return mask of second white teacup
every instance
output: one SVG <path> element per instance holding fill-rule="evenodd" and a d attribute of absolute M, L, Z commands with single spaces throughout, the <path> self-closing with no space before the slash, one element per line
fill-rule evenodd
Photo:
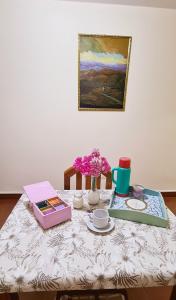
<path fill-rule="evenodd" d="M 91 217 L 93 224 L 96 228 L 101 228 L 99 229 L 106 227 L 108 224 L 110 220 L 110 218 L 107 210 L 103 209 L 95 209 L 91 215 Z"/>

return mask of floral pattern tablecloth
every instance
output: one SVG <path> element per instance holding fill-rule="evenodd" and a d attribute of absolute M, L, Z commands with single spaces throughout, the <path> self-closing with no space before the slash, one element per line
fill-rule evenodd
<path fill-rule="evenodd" d="M 32 212 L 28 207 L 28 198 L 24 193 L 2 228 L 0 232 L 0 293 L 11 292 L 65 290 L 98 289 L 144 287 L 176 284 L 176 217 L 168 210 L 170 225 L 169 229 L 160 228 L 143 224 L 117 219 L 115 219 L 115 227 L 110 233 L 101 235 L 90 231 L 86 226 L 85 219 L 89 208 L 87 202 L 87 193 L 85 190 L 84 195 L 85 205 L 83 210 L 72 210 L 72 221 L 68 221 L 47 230 L 43 230 L 36 220 Z M 72 205 L 74 191 L 58 191 L 59 196 Z M 99 203 L 100 208 L 107 205 L 103 203 Z M 111 195 L 107 193 L 107 198 Z"/>

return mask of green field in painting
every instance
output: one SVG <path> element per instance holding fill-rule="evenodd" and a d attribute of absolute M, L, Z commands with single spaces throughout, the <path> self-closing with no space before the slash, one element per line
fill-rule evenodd
<path fill-rule="evenodd" d="M 121 71 L 114 70 L 108 69 L 101 69 L 103 70 L 95 71 L 97 70 L 80 71 L 80 108 L 95 108 L 122 109 L 124 106 L 124 99 L 125 77 L 126 73 Z"/>

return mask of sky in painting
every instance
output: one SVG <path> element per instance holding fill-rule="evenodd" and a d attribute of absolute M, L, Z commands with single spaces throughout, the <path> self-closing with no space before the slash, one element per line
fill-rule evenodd
<path fill-rule="evenodd" d="M 109 67 L 115 69 L 119 69 L 124 70 L 126 69 L 127 59 L 128 52 L 129 38 L 122 38 L 124 37 L 119 38 L 104 36 L 105 37 L 84 36 L 80 36 L 80 66 L 81 70 L 86 70 L 93 69 L 100 70 L 98 69 Z"/>

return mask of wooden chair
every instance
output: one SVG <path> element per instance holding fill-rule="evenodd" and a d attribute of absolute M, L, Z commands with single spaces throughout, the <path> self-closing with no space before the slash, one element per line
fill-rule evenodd
<path fill-rule="evenodd" d="M 92 290 L 87 291 L 83 290 L 77 291 L 70 291 L 65 293 L 63 290 L 63 292 L 61 291 L 57 293 L 57 295 L 56 300 L 98 300 L 121 300 L 128 300 L 128 298 L 127 291 L 123 289 L 118 290 L 112 289 L 114 290 L 105 289 L 103 290 Z"/>
<path fill-rule="evenodd" d="M 83 188 L 83 177 L 81 173 L 76 171 L 73 166 L 64 171 L 64 189 L 66 190 L 70 190 L 70 186 L 71 178 L 72 177 L 75 175 L 76 175 L 76 189 L 78 190 Z M 111 172 L 106 173 L 108 174 L 102 174 L 98 177 L 96 182 L 98 190 L 99 189 L 100 189 L 102 181 L 102 177 L 104 176 L 106 181 L 105 182 L 105 188 L 107 189 L 111 189 L 112 187 L 112 183 Z M 91 176 L 85 176 L 85 189 L 87 190 L 91 188 Z"/>

